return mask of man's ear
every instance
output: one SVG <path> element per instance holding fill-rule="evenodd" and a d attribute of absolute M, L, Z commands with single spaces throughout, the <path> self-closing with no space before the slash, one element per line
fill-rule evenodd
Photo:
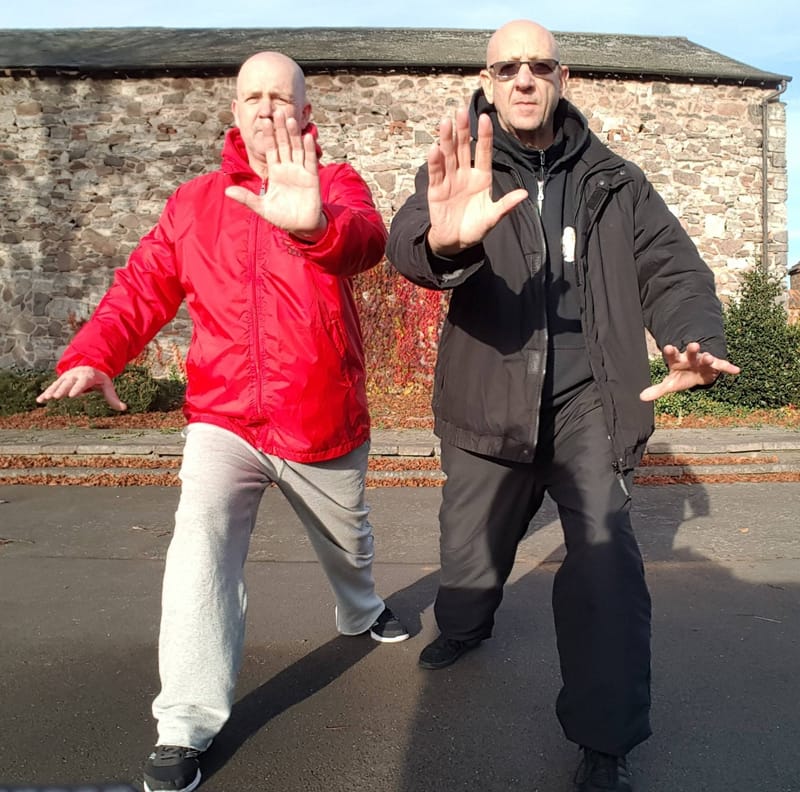
<path fill-rule="evenodd" d="M 310 103 L 307 103 L 302 110 L 300 121 L 300 127 L 301 131 L 304 130 L 309 123 L 311 119 L 311 113 L 312 109 Z"/>
<path fill-rule="evenodd" d="M 493 94 L 494 82 L 492 79 L 491 75 L 487 69 L 482 69 L 480 73 L 480 80 L 482 89 L 487 100 L 490 104 L 493 104 Z"/>
<path fill-rule="evenodd" d="M 560 94 L 563 98 L 566 92 L 566 88 L 569 77 L 569 66 L 560 66 Z"/>
<path fill-rule="evenodd" d="M 234 117 L 234 122 L 235 126 L 239 127 L 238 120 L 237 107 L 238 107 L 236 98 L 231 101 L 231 111 Z"/>

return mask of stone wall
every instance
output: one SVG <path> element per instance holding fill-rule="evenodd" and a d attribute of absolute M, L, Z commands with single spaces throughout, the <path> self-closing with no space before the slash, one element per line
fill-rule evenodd
<path fill-rule="evenodd" d="M 787 310 L 790 322 L 800 324 L 800 261 L 788 270 L 789 278 L 789 285 L 787 297 Z"/>
<path fill-rule="evenodd" d="M 68 77 L 0 77 L 0 201 L 0 366 L 51 367 L 78 324 L 87 318 L 140 236 L 155 223 L 166 198 L 179 183 L 217 165 L 222 139 L 233 118 L 229 108 L 235 80 L 217 77 L 72 79 Z M 761 107 L 767 90 L 737 86 L 627 80 L 597 80 L 572 77 L 568 95 L 588 117 L 593 130 L 613 148 L 642 166 L 713 268 L 723 300 L 736 293 L 740 274 L 761 260 Z M 434 138 L 438 120 L 467 99 L 478 83 L 477 74 L 353 74 L 340 72 L 308 75 L 309 93 L 326 158 L 351 162 L 368 181 L 387 222 L 413 189 L 414 176 Z M 770 268 L 786 272 L 786 207 L 785 112 L 781 102 L 769 105 L 769 146 Z M 163 349 L 183 349 L 190 333 L 184 311 L 158 336 Z"/>

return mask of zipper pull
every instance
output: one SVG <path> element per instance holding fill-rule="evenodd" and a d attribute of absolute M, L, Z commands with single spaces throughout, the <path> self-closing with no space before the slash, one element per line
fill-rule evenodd
<path fill-rule="evenodd" d="M 538 193 L 537 202 L 540 215 L 541 213 L 544 197 L 544 185 L 546 176 L 545 161 L 545 154 L 544 150 L 539 150 L 540 168 L 540 177 L 537 181 L 538 185 Z"/>
<path fill-rule="evenodd" d="M 619 484 L 627 500 L 631 498 L 630 492 L 627 487 L 623 473 L 619 461 L 614 461 L 612 465 Z"/>

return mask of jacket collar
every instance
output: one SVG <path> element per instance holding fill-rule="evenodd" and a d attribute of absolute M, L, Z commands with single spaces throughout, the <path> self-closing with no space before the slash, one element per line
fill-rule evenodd
<path fill-rule="evenodd" d="M 222 161 L 221 167 L 224 172 L 230 175 L 236 175 L 259 178 L 250 166 L 247 151 L 240 130 L 236 127 L 232 127 L 226 134 L 221 157 Z M 314 140 L 318 159 L 322 157 L 322 150 L 318 141 L 318 130 L 315 124 L 310 123 L 303 129 L 303 134 L 311 134 Z"/>
<path fill-rule="evenodd" d="M 590 133 L 587 120 L 577 108 L 568 101 L 562 98 L 557 105 L 554 124 L 555 138 L 553 144 L 544 151 L 548 170 L 571 161 L 584 151 L 590 138 Z M 488 102 L 482 89 L 478 89 L 472 96 L 469 109 L 471 134 L 474 140 L 477 136 L 478 117 L 482 114 L 488 114 L 493 122 L 495 152 L 503 152 L 516 164 L 527 164 L 530 160 L 530 151 L 504 130 L 500 125 L 494 105 Z"/>

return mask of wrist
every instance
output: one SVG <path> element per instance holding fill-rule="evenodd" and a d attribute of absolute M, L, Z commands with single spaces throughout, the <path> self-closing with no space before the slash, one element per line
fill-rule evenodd
<path fill-rule="evenodd" d="M 320 218 L 316 227 L 308 230 L 297 230 L 291 232 L 292 236 L 306 243 L 313 243 L 318 241 L 324 237 L 327 231 L 329 222 L 325 213 L 321 210 Z"/>
<path fill-rule="evenodd" d="M 428 232 L 426 239 L 429 250 L 436 256 L 447 258 L 458 255 L 464 249 L 457 243 L 444 243 L 437 239 L 432 227 Z"/>

